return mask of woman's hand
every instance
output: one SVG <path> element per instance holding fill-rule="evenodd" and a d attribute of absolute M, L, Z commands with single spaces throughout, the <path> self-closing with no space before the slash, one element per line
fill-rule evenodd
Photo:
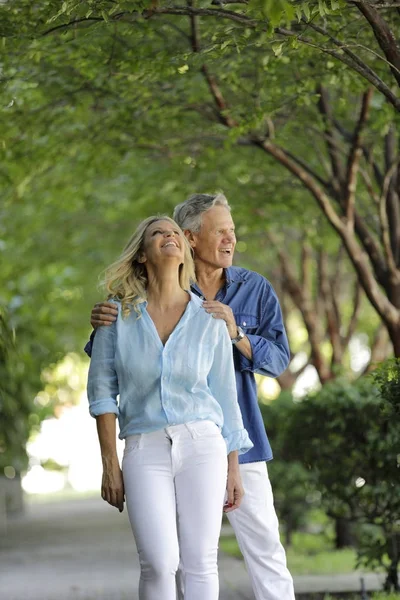
<path fill-rule="evenodd" d="M 223 509 L 226 513 L 237 509 L 240 505 L 245 492 L 242 483 L 239 469 L 238 456 L 237 451 L 229 453 L 228 458 L 228 465 L 227 488 L 227 499 Z"/>
<path fill-rule="evenodd" d="M 111 325 L 117 319 L 118 313 L 118 309 L 115 303 L 101 302 L 103 303 L 97 303 L 92 310 L 91 315 L 91 325 L 95 330 L 98 326 Z"/>
<path fill-rule="evenodd" d="M 111 460 L 103 457 L 103 471 L 101 493 L 102 498 L 111 505 L 118 508 L 119 512 L 122 512 L 124 507 L 124 488 L 122 472 L 117 458 Z"/>

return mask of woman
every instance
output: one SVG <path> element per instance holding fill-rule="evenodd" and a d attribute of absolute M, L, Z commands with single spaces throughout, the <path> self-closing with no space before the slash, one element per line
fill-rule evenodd
<path fill-rule="evenodd" d="M 190 600 L 217 600 L 218 594 L 217 550 L 225 490 L 228 489 L 227 510 L 238 508 L 243 494 L 238 467 L 238 453 L 246 452 L 253 446 L 244 429 L 237 401 L 231 343 L 224 323 L 203 311 L 201 300 L 188 291 L 194 275 L 194 266 L 185 237 L 174 221 L 167 217 L 149 217 L 138 227 L 118 261 L 108 269 L 106 276 L 107 290 L 118 306 L 118 319 L 111 326 L 98 328 L 94 340 L 88 382 L 88 393 L 91 415 L 96 417 L 103 464 L 102 497 L 122 512 L 125 495 L 130 520 L 140 558 L 141 572 L 139 587 L 139 600 L 175 600 L 175 574 L 180 560 L 185 582 L 185 599 Z M 116 452 L 115 415 L 119 417 L 120 437 L 126 441 L 121 473 Z"/>

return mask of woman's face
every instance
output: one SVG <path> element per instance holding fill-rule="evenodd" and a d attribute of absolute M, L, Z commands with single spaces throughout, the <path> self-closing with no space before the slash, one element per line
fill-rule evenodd
<path fill-rule="evenodd" d="M 144 251 L 140 262 L 158 265 L 168 261 L 174 261 L 179 265 L 184 262 L 184 238 L 178 227 L 174 224 L 165 220 L 160 220 L 151 224 L 146 230 L 144 238 Z"/>

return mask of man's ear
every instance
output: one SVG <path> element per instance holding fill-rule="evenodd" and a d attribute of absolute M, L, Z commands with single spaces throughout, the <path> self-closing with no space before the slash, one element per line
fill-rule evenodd
<path fill-rule="evenodd" d="M 196 237 L 191 230 L 186 229 L 185 231 L 184 229 L 184 234 L 189 243 L 190 247 L 194 249 L 196 245 Z"/>

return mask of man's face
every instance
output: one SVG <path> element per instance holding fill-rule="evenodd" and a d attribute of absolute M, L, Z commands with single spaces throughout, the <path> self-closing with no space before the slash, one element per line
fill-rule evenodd
<path fill-rule="evenodd" d="M 229 210 L 222 206 L 215 206 L 203 213 L 201 227 L 199 233 L 185 232 L 194 251 L 196 260 L 215 268 L 226 268 L 232 265 L 233 255 L 236 243 L 235 230 L 234 224 Z"/>

